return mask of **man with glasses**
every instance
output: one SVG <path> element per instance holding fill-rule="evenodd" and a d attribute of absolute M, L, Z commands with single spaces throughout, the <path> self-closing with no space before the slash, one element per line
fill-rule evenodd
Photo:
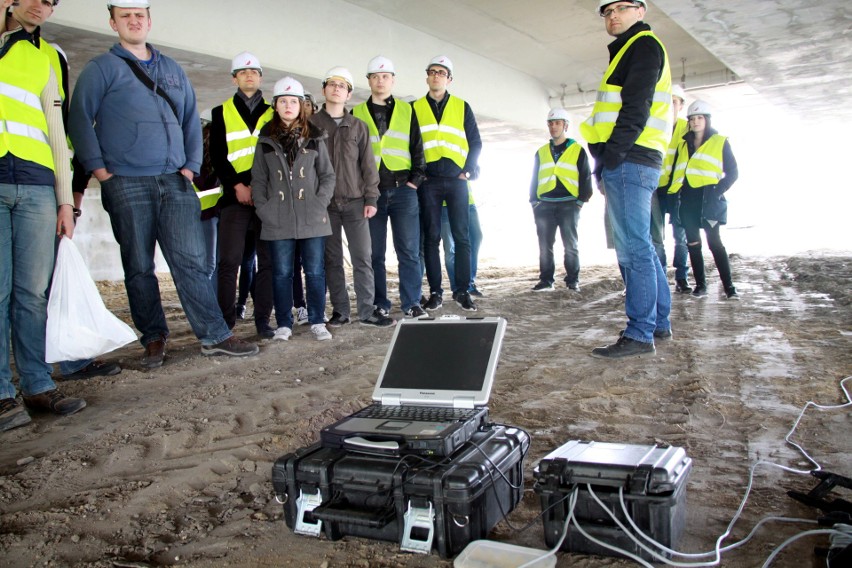
<path fill-rule="evenodd" d="M 616 39 L 609 45 L 610 63 L 601 82 L 591 117 L 581 125 L 581 132 L 589 144 L 589 150 L 596 161 L 595 174 L 607 196 L 607 214 L 612 225 L 618 261 L 623 271 L 626 289 L 625 309 L 628 319 L 627 326 L 615 343 L 592 350 L 593 357 L 609 359 L 650 356 L 655 354 L 654 340 L 672 338 L 670 319 L 671 297 L 665 274 L 650 239 L 651 197 L 656 189 L 671 135 L 671 78 L 666 49 L 643 20 L 647 8 L 645 0 L 622 1 L 600 0 L 599 14 L 603 17 L 607 33 Z"/>
<path fill-rule="evenodd" d="M 375 289 L 369 221 L 377 213 L 379 175 L 376 167 L 367 125 L 346 111 L 345 103 L 351 98 L 354 81 L 350 71 L 342 67 L 334 67 L 327 72 L 322 87 L 326 101 L 321 109 L 309 119 L 328 133 L 327 145 L 336 177 L 334 194 L 328 209 L 333 234 L 326 239 L 325 262 L 326 278 L 333 314 L 328 322 L 328 326 L 337 327 L 350 323 L 350 303 L 346 285 L 343 261 L 342 232 L 345 231 L 351 260 L 358 316 L 362 324 L 383 327 L 394 325 L 395 321 L 387 316 L 382 309 L 375 306 Z"/>
<path fill-rule="evenodd" d="M 477 309 L 468 291 L 471 280 L 471 249 L 469 233 L 469 208 L 468 181 L 475 178 L 478 171 L 477 164 L 482 145 L 475 117 L 467 102 L 448 93 L 447 88 L 453 79 L 453 64 L 447 56 L 437 56 L 431 60 L 426 70 L 429 93 L 414 103 L 414 109 L 420 126 L 426 163 L 426 179 L 420 187 L 421 220 L 425 235 L 425 262 L 430 295 L 424 306 L 426 310 L 436 310 L 442 306 L 441 268 L 439 249 L 441 238 L 441 224 L 442 204 L 446 202 L 450 228 L 455 243 L 454 280 L 451 284 L 454 299 L 463 310 L 473 311 Z"/>

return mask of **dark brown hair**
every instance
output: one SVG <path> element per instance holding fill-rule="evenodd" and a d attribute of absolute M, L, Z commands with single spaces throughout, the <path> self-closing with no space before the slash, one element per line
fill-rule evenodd
<path fill-rule="evenodd" d="M 301 128 L 301 137 L 305 138 L 309 137 L 310 127 L 309 119 L 304 110 L 302 104 L 299 105 L 299 114 L 288 129 L 278 113 L 276 108 L 279 97 L 273 98 L 273 117 L 270 121 L 270 129 L 269 134 L 273 139 L 277 139 L 283 132 L 297 128 Z"/>

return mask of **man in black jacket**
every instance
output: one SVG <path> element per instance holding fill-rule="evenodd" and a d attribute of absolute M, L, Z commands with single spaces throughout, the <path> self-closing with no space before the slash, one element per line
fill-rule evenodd
<path fill-rule="evenodd" d="M 395 78 L 394 66 L 390 59 L 378 55 L 368 63 L 367 76 L 371 90 L 371 97 L 353 109 L 353 114 L 366 123 L 371 135 L 373 152 L 378 167 L 380 195 L 377 204 L 377 214 L 369 219 L 372 249 L 372 264 L 374 273 L 376 306 L 386 312 L 390 311 L 391 303 L 387 295 L 387 283 L 385 261 L 387 245 L 387 224 L 390 219 L 398 265 L 401 308 L 405 316 L 418 317 L 426 314 L 420 305 L 422 282 L 419 257 L 420 227 L 417 189 L 425 178 L 425 161 L 418 121 L 409 103 L 394 99 L 392 94 Z"/>
<path fill-rule="evenodd" d="M 671 298 L 665 274 L 650 240 L 651 196 L 656 189 L 663 161 L 671 135 L 671 78 L 666 49 L 643 20 L 647 8 L 645 0 L 620 1 L 600 0 L 599 10 L 607 31 L 615 40 L 609 45 L 610 63 L 599 87 L 593 114 L 580 128 L 589 145 L 589 150 L 596 161 L 595 174 L 607 197 L 607 213 L 612 226 L 618 260 L 624 275 L 626 290 L 625 309 L 629 321 L 615 344 L 593 350 L 592 355 L 600 358 L 615 359 L 655 354 L 654 339 L 672 338 L 670 319 Z"/>
<path fill-rule="evenodd" d="M 251 171 L 258 132 L 272 117 L 272 109 L 264 99 L 260 88 L 262 80 L 262 67 L 254 55 L 245 51 L 232 60 L 231 72 L 237 91 L 233 97 L 213 109 L 210 136 L 210 159 L 214 170 L 222 184 L 224 193 L 220 201 L 221 210 L 219 223 L 217 296 L 219 305 L 228 326 L 233 329 L 236 321 L 235 301 L 238 271 L 242 261 L 247 235 L 255 239 L 258 262 L 254 293 L 254 318 L 258 334 L 269 339 L 275 334 L 269 323 L 273 305 L 271 262 L 266 244 L 258 238 L 262 229 L 255 213 L 251 195 Z"/>

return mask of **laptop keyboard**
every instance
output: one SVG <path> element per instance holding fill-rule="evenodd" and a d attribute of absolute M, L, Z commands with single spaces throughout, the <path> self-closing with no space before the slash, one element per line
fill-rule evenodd
<path fill-rule="evenodd" d="M 361 418 L 388 419 L 401 419 L 424 422 L 441 422 L 465 420 L 475 417 L 482 409 L 466 409 L 447 407 L 407 406 L 371 405 L 352 415 Z"/>

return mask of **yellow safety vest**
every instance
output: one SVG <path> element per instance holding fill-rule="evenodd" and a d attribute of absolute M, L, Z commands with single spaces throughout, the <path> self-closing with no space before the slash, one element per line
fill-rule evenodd
<path fill-rule="evenodd" d="M 567 147 L 558 160 L 554 163 L 549 143 L 540 148 L 538 152 L 539 164 L 537 195 L 539 198 L 544 194 L 556 188 L 557 178 L 568 191 L 572 195 L 576 198 L 579 194 L 579 173 L 577 167 L 577 162 L 582 148 L 579 143 L 574 142 Z"/>
<path fill-rule="evenodd" d="M 412 162 L 410 151 L 410 131 L 412 108 L 410 104 L 404 101 L 394 100 L 394 108 L 387 131 L 381 137 L 366 102 L 357 105 L 353 110 L 353 115 L 367 124 L 377 169 L 383 161 L 389 171 L 402 171 L 411 170 Z"/>
<path fill-rule="evenodd" d="M 21 159 L 33 162 L 55 171 L 55 167 L 49 141 L 47 121 L 40 97 L 50 78 L 51 66 L 47 56 L 28 41 L 17 41 L 4 57 L 0 58 L 0 157 L 10 153 Z"/>
<path fill-rule="evenodd" d="M 200 201 L 201 211 L 214 207 L 222 196 L 223 194 L 223 189 L 221 185 L 215 188 L 201 191 L 193 181 L 193 187 Z"/>
<path fill-rule="evenodd" d="M 249 130 L 231 98 L 223 103 L 223 116 L 226 130 L 227 158 L 237 174 L 251 169 L 259 132 L 264 125 L 272 119 L 273 111 L 270 106 L 259 119 L 253 132 Z"/>
<path fill-rule="evenodd" d="M 464 127 L 464 117 L 465 105 L 464 100 L 451 96 L 444 109 L 440 125 L 436 120 L 429 103 L 425 96 L 414 103 L 414 109 L 418 119 L 423 141 L 425 161 L 429 163 L 435 162 L 443 158 L 449 158 L 461 168 L 465 166 L 469 150 L 469 146 Z"/>
<path fill-rule="evenodd" d="M 683 141 L 683 137 L 689 130 L 688 121 L 679 117 L 675 124 L 672 137 L 665 157 L 663 163 L 660 180 L 657 187 L 666 187 L 670 182 L 675 159 L 679 145 Z M 670 186 L 668 193 L 673 193 Z"/>
<path fill-rule="evenodd" d="M 606 143 L 613 132 L 617 118 L 622 107 L 621 86 L 611 85 L 607 82 L 622 58 L 635 41 L 642 37 L 651 37 L 660 44 L 664 55 L 663 73 L 656 85 L 649 116 L 644 128 L 634 144 L 656 150 L 665 156 L 672 132 L 671 89 L 671 77 L 667 52 L 658 38 L 650 31 L 643 31 L 630 38 L 612 60 L 598 88 L 597 97 L 591 116 L 580 125 L 581 133 L 589 144 Z"/>
<path fill-rule="evenodd" d="M 684 177 L 688 182 L 690 187 L 697 188 L 717 184 L 724 176 L 723 153 L 727 137 L 716 134 L 706 140 L 689 158 L 687 142 L 683 139 L 678 151 L 678 158 L 674 168 L 672 186 L 668 193 L 677 193 L 683 185 Z"/>

